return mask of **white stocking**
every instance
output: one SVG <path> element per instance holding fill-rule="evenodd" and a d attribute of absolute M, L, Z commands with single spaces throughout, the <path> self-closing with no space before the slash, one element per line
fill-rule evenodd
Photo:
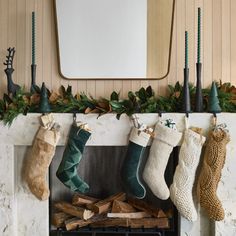
<path fill-rule="evenodd" d="M 155 138 L 153 141 L 148 159 L 144 169 L 143 176 L 144 180 L 152 191 L 154 195 L 163 200 L 165 200 L 169 198 L 170 193 L 165 181 L 164 176 L 165 171 L 168 161 L 170 155 L 173 149 L 179 142 L 183 134 L 171 128 L 167 127 L 159 121 L 155 128 Z"/>
<path fill-rule="evenodd" d="M 195 179 L 196 170 L 198 166 L 200 158 L 202 147 L 205 141 L 205 137 L 198 133 L 190 129 L 186 129 L 184 133 L 183 143 L 180 149 L 178 166 L 176 168 L 172 185 L 170 187 L 170 197 L 173 202 L 182 216 L 191 221 L 197 221 L 197 213 L 194 205 L 192 193 L 194 183 Z"/>

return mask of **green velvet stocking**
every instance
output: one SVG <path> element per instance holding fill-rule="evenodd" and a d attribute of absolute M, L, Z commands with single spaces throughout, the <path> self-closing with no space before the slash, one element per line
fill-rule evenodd
<path fill-rule="evenodd" d="M 67 187 L 71 189 L 73 191 L 78 191 L 83 193 L 87 192 L 89 188 L 88 184 L 83 181 L 79 176 L 77 172 L 77 167 L 82 157 L 85 145 L 91 134 L 91 133 L 80 127 L 75 126 L 77 125 L 72 125 L 72 126 L 69 133 L 68 142 L 64 151 L 62 160 L 57 171 L 56 175 L 61 182 Z"/>
<path fill-rule="evenodd" d="M 135 128 L 133 128 L 131 133 L 127 151 L 126 156 L 121 169 L 121 175 L 122 181 L 127 192 L 134 196 L 135 197 L 140 199 L 145 197 L 146 193 L 146 189 L 145 188 L 141 182 L 139 176 L 139 169 L 142 158 L 149 140 L 150 136 L 150 135 L 144 132 L 137 131 L 139 130 Z"/>

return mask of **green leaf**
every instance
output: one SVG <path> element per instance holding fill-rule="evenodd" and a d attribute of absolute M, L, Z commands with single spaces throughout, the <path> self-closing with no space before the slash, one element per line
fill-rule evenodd
<path fill-rule="evenodd" d="M 148 86 L 146 89 L 146 93 L 148 97 L 150 97 L 154 96 L 154 94 L 153 90 L 151 86 Z"/>
<path fill-rule="evenodd" d="M 72 95 L 72 86 L 68 85 L 67 89 L 66 90 L 66 94 L 68 95 Z"/>
<path fill-rule="evenodd" d="M 62 85 L 61 84 L 60 90 L 62 94 L 63 97 L 67 96 L 66 95 L 66 90 L 64 86 Z"/>
<path fill-rule="evenodd" d="M 114 91 L 113 91 L 110 97 L 110 100 L 113 101 L 118 101 L 119 99 L 119 94 Z"/>
<path fill-rule="evenodd" d="M 146 100 L 146 96 L 147 98 L 146 94 L 146 90 L 142 87 L 137 93 L 136 91 L 136 94 L 141 101 L 141 102 L 145 102 Z"/>

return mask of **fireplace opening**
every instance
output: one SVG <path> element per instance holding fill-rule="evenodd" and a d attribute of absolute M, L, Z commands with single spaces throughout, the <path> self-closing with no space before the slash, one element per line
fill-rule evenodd
<path fill-rule="evenodd" d="M 56 177 L 56 172 L 61 160 L 64 149 L 63 147 L 57 147 L 55 156 L 51 164 L 50 169 L 49 179 L 51 194 L 50 196 L 49 207 L 50 214 L 49 223 L 50 236 L 69 236 L 78 235 L 82 236 L 87 235 L 95 236 L 110 235 L 115 235 L 119 236 L 124 235 L 137 235 L 176 236 L 180 235 L 179 214 L 170 199 L 164 201 L 160 200 L 154 196 L 144 181 L 143 182 L 147 191 L 146 197 L 143 199 L 146 203 L 161 209 L 168 214 L 169 228 L 162 229 L 157 227 L 153 228 L 144 228 L 143 226 L 139 228 L 123 227 L 114 226 L 112 227 L 98 227 L 94 228 L 89 225 L 69 231 L 66 230 L 64 226 L 60 227 L 55 227 L 52 223 L 52 218 L 55 213 L 54 203 L 63 201 L 71 203 L 74 193 L 64 186 Z M 124 192 L 124 190 L 120 176 L 120 171 L 123 160 L 124 160 L 127 147 L 95 146 L 86 146 L 83 157 L 78 166 L 78 174 L 90 187 L 89 192 L 85 195 L 100 199 L 104 199 L 112 195 L 120 192 Z M 178 162 L 178 147 L 173 150 L 165 172 L 165 177 L 168 187 L 172 183 L 174 172 Z M 147 149 L 144 156 L 142 163 L 145 163 L 148 156 L 149 149 Z M 140 169 L 140 173 L 142 173 L 144 165 L 141 164 Z"/>

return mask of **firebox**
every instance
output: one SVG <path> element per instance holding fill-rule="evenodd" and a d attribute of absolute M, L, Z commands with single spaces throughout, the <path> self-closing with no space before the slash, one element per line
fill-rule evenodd
<path fill-rule="evenodd" d="M 168 212 L 169 228 L 165 229 L 155 228 L 146 228 L 142 227 L 138 228 L 122 227 L 104 227 L 94 228 L 89 225 L 85 227 L 78 228 L 74 230 L 68 231 L 63 227 L 56 227 L 52 225 L 52 215 L 54 214 L 54 210 L 53 206 L 55 202 L 62 201 L 66 201 L 70 202 L 74 193 L 65 187 L 56 177 L 56 171 L 59 165 L 64 148 L 62 147 L 58 147 L 52 163 L 51 163 L 49 179 L 51 194 L 49 203 L 50 217 L 49 227 L 50 232 L 50 236 L 73 236 L 78 235 L 83 236 L 87 235 L 96 236 L 108 235 L 106 236 L 115 235 L 120 236 L 137 235 L 176 236 L 180 235 L 180 225 L 179 214 L 170 199 L 164 201 L 160 200 L 154 196 L 144 181 L 142 181 L 147 189 L 147 193 L 144 202 L 161 209 L 165 212 Z M 87 182 L 90 187 L 88 195 L 96 198 L 103 199 L 113 194 L 124 191 L 120 175 L 120 169 L 126 153 L 127 147 L 123 146 L 87 146 L 78 168 L 78 175 Z M 168 186 L 172 183 L 174 172 L 178 162 L 178 155 L 179 149 L 177 146 L 173 151 L 169 160 L 165 174 L 165 178 Z M 144 156 L 142 163 L 145 163 L 148 156 L 149 149 L 147 149 Z M 142 173 L 144 164 L 140 165 L 140 173 Z"/>

